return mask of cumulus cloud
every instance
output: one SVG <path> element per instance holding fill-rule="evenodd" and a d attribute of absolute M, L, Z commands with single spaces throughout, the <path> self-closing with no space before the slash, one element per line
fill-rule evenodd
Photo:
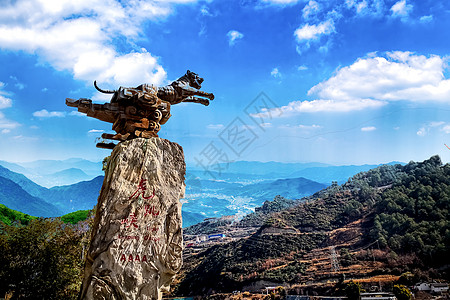
<path fill-rule="evenodd" d="M 278 68 L 273 68 L 270 74 L 275 78 L 279 78 L 281 77 L 281 73 L 279 72 Z"/>
<path fill-rule="evenodd" d="M 3 112 L 0 111 L 0 129 L 2 129 L 2 133 L 8 133 L 13 129 L 19 126 L 20 126 L 20 124 L 14 121 L 7 119 Z M 2 82 L 0 82 L 0 109 L 3 109 L 8 108 L 12 106 L 12 99 L 9 98 L 10 93 L 4 90 L 5 84 Z"/>
<path fill-rule="evenodd" d="M 4 129 L 9 130 L 16 128 L 20 126 L 20 124 L 14 121 L 12 121 L 6 118 L 4 114 L 1 111 L 0 113 L 0 129 Z"/>
<path fill-rule="evenodd" d="M 295 37 L 298 42 L 307 42 L 311 40 L 316 40 L 321 37 L 320 36 L 324 35 L 328 35 L 335 31 L 334 22 L 330 19 L 317 25 L 314 25 L 306 24 L 296 29 L 294 33 Z"/>
<path fill-rule="evenodd" d="M 372 126 L 367 126 L 369 127 L 363 127 L 362 126 L 361 131 L 365 132 L 374 131 L 376 130 L 376 127 Z"/>
<path fill-rule="evenodd" d="M 450 125 L 448 124 L 444 126 L 443 126 L 441 130 L 447 134 L 450 134 Z"/>
<path fill-rule="evenodd" d="M 5 84 L 2 82 L 0 82 L 0 109 L 2 109 L 7 108 L 12 106 L 12 100 L 8 97 L 9 93 L 4 90 Z"/>
<path fill-rule="evenodd" d="M 409 4 L 406 4 L 406 0 L 401 0 L 397 2 L 391 7 L 392 18 L 393 17 L 398 17 L 402 19 L 404 22 L 409 16 L 409 15 L 413 8 L 413 5 Z"/>
<path fill-rule="evenodd" d="M 12 100 L 11 99 L 4 96 L 0 94 L 0 109 L 2 109 L 6 108 L 11 107 L 12 103 Z"/>
<path fill-rule="evenodd" d="M 227 34 L 228 39 L 229 41 L 229 45 L 232 46 L 236 43 L 236 41 L 243 38 L 244 36 L 241 32 L 234 30 L 230 30 Z"/>
<path fill-rule="evenodd" d="M 277 117 L 289 117 L 297 115 L 301 113 L 335 112 L 340 113 L 344 112 L 357 111 L 368 109 L 373 109 L 381 107 L 386 104 L 386 102 L 368 99 L 361 99 L 344 101 L 328 100 L 319 99 L 321 100 L 303 101 L 291 101 L 288 105 L 277 108 L 262 111 L 251 115 L 251 116 L 256 117 L 266 118 L 273 115 L 276 112 L 282 111 Z"/>
<path fill-rule="evenodd" d="M 426 15 L 428 16 L 424 16 L 420 17 L 419 21 L 422 23 L 428 23 L 433 21 L 433 15 Z"/>
<path fill-rule="evenodd" d="M 297 3 L 301 0 L 262 0 L 261 2 L 266 4 L 279 5 L 292 5 Z"/>
<path fill-rule="evenodd" d="M 356 14 L 356 16 L 373 16 L 377 17 L 382 15 L 385 9 L 385 4 L 383 0 L 345 0 L 345 5 L 347 9 L 354 10 Z"/>
<path fill-rule="evenodd" d="M 166 77 L 166 72 L 158 63 L 157 58 L 152 55 L 144 49 L 135 49 L 134 53 L 123 54 L 116 50 L 110 41 L 114 39 L 121 39 L 125 41 L 132 41 L 142 35 L 141 29 L 144 22 L 164 18 L 172 12 L 174 4 L 193 2 L 197 0 L 159 1 L 121 1 L 117 0 L 105 1 L 95 0 L 91 1 L 85 0 L 75 1 L 67 0 L 53 1 L 19 0 L 6 3 L 0 7 L 0 48 L 15 51 L 19 50 L 38 55 L 40 59 L 48 63 L 58 70 L 66 70 L 71 72 L 76 79 L 91 81 L 95 79 L 113 84 L 136 84 L 143 81 L 156 84 L 160 84 Z M 136 72 L 139 72 L 139 82 L 136 81 Z M 129 48 L 134 49 L 131 42 Z"/>
<path fill-rule="evenodd" d="M 318 2 L 311 0 L 305 5 L 305 6 L 302 11 L 302 15 L 304 19 L 307 19 L 313 16 L 318 12 L 320 11 L 320 7 Z"/>
<path fill-rule="evenodd" d="M 346 112 L 380 108 L 390 102 L 399 101 L 422 102 L 444 102 L 450 100 L 450 79 L 444 76 L 447 67 L 445 58 L 434 55 L 427 56 L 406 52 L 388 52 L 378 56 L 375 52 L 359 59 L 349 66 L 338 69 L 332 77 L 312 87 L 308 92 L 308 96 L 315 96 L 316 100 L 306 101 L 292 101 L 288 105 L 270 110 L 263 110 L 253 115 L 263 117 L 270 114 L 275 109 L 282 111 L 281 117 L 286 117 L 302 113 L 329 112 Z M 424 130 L 419 130 L 418 135 L 427 134 L 426 126 Z M 434 122 L 428 126 L 437 126 Z"/>
<path fill-rule="evenodd" d="M 389 52 L 382 56 L 377 56 L 361 58 L 350 66 L 339 69 L 333 77 L 313 87 L 308 91 L 308 95 L 317 95 L 322 98 L 339 100 L 370 99 L 381 101 L 396 101 L 400 100 L 411 101 L 448 101 L 450 94 L 450 79 L 445 78 L 443 74 L 446 67 L 445 59 L 435 55 L 428 56 L 418 55 L 408 52 L 398 52 Z"/>
<path fill-rule="evenodd" d="M 61 117 L 63 117 L 65 116 L 65 112 L 52 111 L 50 112 L 45 109 L 42 109 L 42 110 L 34 112 L 33 115 L 34 117 L 43 118 Z"/>

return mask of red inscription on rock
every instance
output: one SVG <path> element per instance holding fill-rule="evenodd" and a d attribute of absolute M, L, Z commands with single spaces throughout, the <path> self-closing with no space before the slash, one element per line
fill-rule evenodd
<path fill-rule="evenodd" d="M 129 218 L 123 219 L 121 220 L 121 224 L 127 224 L 126 227 L 126 228 L 130 228 L 128 227 L 132 226 L 135 228 L 138 228 L 138 225 L 136 224 L 137 220 L 137 217 L 135 213 L 131 213 L 133 214 L 130 214 Z"/>
<path fill-rule="evenodd" d="M 155 206 L 145 205 L 145 212 L 144 217 L 148 216 L 147 215 L 151 216 L 156 217 L 160 214 L 160 211 L 156 209 L 156 207 Z"/>
<path fill-rule="evenodd" d="M 132 196 L 129 197 L 129 200 L 133 199 L 138 199 L 141 194 L 142 196 L 142 198 L 146 200 L 152 199 L 155 195 L 155 189 L 153 189 L 153 191 L 152 195 L 148 196 L 145 196 L 147 188 L 146 185 L 146 181 L 148 180 L 142 179 L 141 180 L 136 191 L 134 192 Z"/>
<path fill-rule="evenodd" d="M 120 260 L 120 262 L 148 262 L 147 259 L 146 255 L 143 255 L 141 258 L 139 254 L 134 255 L 130 254 L 122 254 Z"/>

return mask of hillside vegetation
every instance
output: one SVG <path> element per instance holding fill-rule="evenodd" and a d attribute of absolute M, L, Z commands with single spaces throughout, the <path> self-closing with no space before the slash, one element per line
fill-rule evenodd
<path fill-rule="evenodd" d="M 0 204 L 0 221 L 6 224 L 6 225 L 10 225 L 15 222 L 26 225 L 32 220 L 38 218 L 15 210 L 13 210 L 9 208 L 2 204 Z"/>
<path fill-rule="evenodd" d="M 61 218 L 54 218 L 48 219 L 32 217 L 0 205 L 0 298 L 8 294 L 9 299 L 76 299 L 82 281 L 82 268 L 90 234 L 90 227 L 92 223 L 92 215 L 89 210 L 72 213 Z M 65 223 L 60 219 L 64 219 Z"/>
<path fill-rule="evenodd" d="M 435 156 L 421 163 L 412 162 L 406 165 L 386 165 L 356 175 L 341 186 L 335 184 L 299 202 L 291 208 L 269 213 L 268 204 L 253 215 L 243 219 L 239 226 L 254 224 L 258 214 L 265 215 L 264 223 L 256 233 L 247 238 L 223 245 L 217 245 L 199 254 L 187 257 L 176 295 L 191 295 L 212 292 L 229 292 L 235 289 L 246 289 L 263 282 L 278 284 L 288 283 L 292 285 L 323 280 L 345 274 L 354 278 L 361 278 L 377 274 L 398 275 L 405 271 L 413 271 L 423 277 L 448 277 L 450 238 L 449 210 L 450 206 L 450 165 L 442 165 L 440 158 Z M 335 248 L 339 255 L 340 272 L 333 271 L 330 260 L 330 251 Z M 290 204 L 274 200 L 275 207 Z"/>

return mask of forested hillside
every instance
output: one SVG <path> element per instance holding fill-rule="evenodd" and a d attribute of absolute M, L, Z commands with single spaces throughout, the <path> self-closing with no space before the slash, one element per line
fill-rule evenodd
<path fill-rule="evenodd" d="M 229 292 L 233 289 L 244 289 L 263 281 L 275 284 L 289 283 L 293 285 L 345 274 L 355 277 L 367 277 L 375 274 L 398 275 L 404 271 L 414 271 L 425 277 L 431 276 L 448 277 L 450 242 L 449 210 L 450 206 L 450 165 L 442 165 L 439 157 L 435 156 L 421 163 L 412 162 L 406 165 L 387 165 L 356 175 L 341 186 L 335 184 L 309 197 L 302 199 L 301 203 L 282 211 L 268 214 L 259 230 L 249 238 L 222 245 L 215 246 L 186 260 L 184 272 L 180 279 L 177 295 L 192 295 L 199 291 L 203 292 L 220 291 Z M 330 266 L 328 272 L 313 261 L 323 258 L 329 262 L 330 246 L 340 254 L 340 273 L 333 273 Z M 244 226 L 256 218 L 254 213 L 253 218 L 246 217 L 239 226 Z M 257 214 L 265 211 L 263 207 Z"/>

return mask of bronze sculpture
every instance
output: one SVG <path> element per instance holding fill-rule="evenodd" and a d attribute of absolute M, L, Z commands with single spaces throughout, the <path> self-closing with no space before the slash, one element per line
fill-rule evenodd
<path fill-rule="evenodd" d="M 183 102 L 191 102 L 209 105 L 209 101 L 214 99 L 214 94 L 200 91 L 201 85 L 204 79 L 200 77 L 195 73 L 188 70 L 184 75 L 167 86 L 159 87 L 147 84 L 143 84 L 135 88 L 120 87 L 117 91 L 105 90 L 100 89 L 94 80 L 94 87 L 102 93 L 113 94 L 109 103 L 101 104 L 93 104 L 91 99 L 82 98 L 78 100 L 66 98 L 66 105 L 73 107 L 77 107 L 79 112 L 85 113 L 88 116 L 113 124 L 112 128 L 117 134 L 102 134 L 102 138 L 106 139 L 122 141 L 128 140 L 139 137 L 147 138 L 156 137 L 161 125 L 166 123 L 171 116 L 170 111 L 171 104 L 177 104 Z M 100 142 L 96 146 L 100 148 L 112 149 L 117 144 Z"/>

